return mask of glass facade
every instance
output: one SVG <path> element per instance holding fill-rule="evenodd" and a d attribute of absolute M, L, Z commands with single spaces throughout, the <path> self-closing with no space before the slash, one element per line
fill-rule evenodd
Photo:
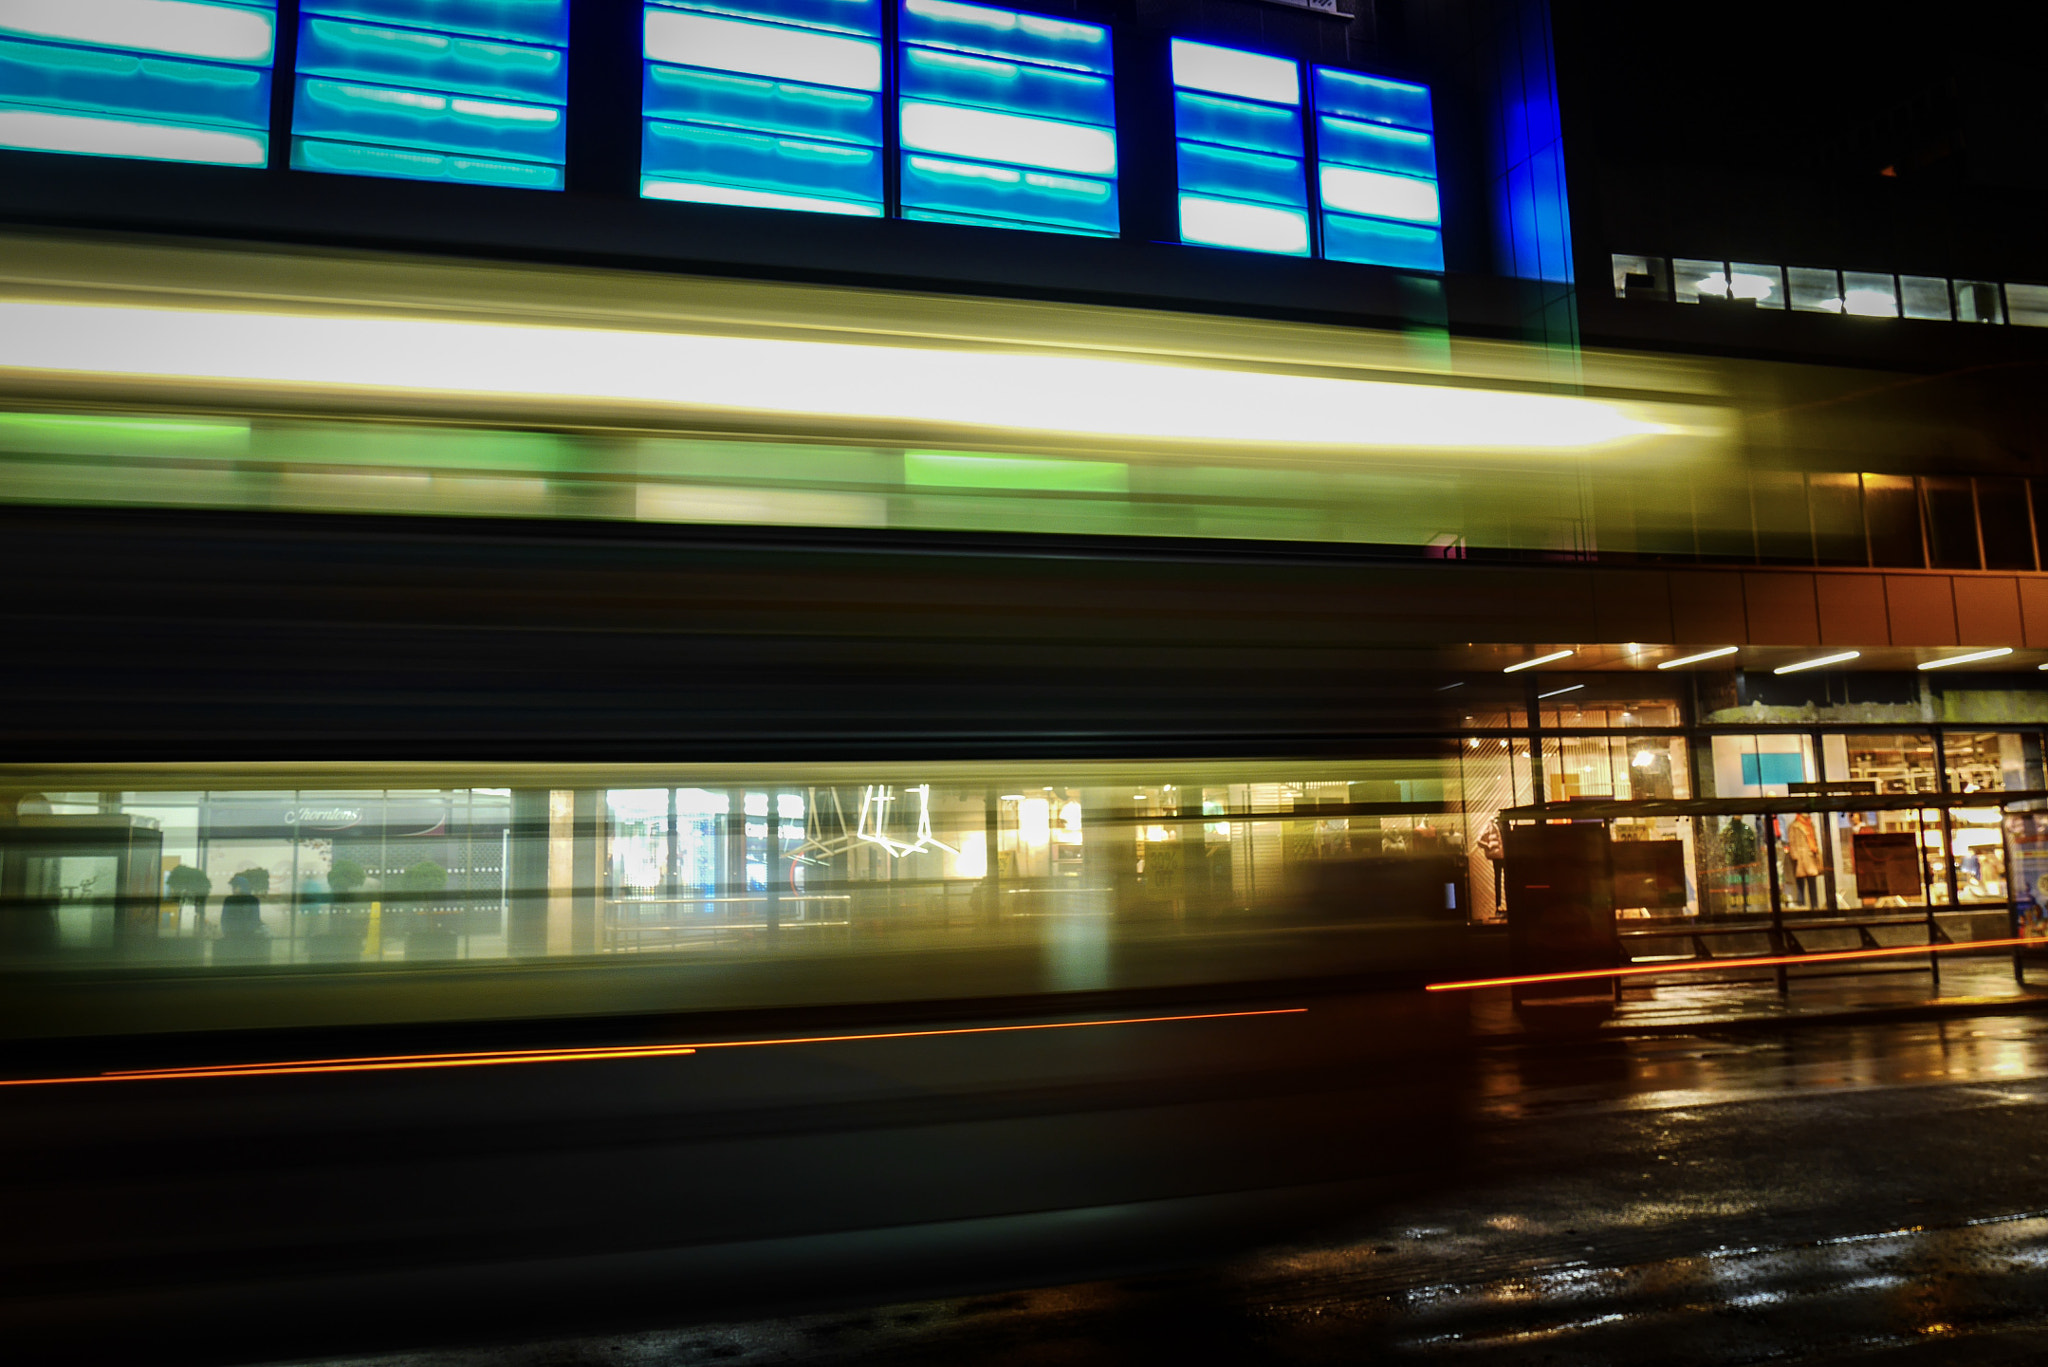
<path fill-rule="evenodd" d="M 1181 240 L 1206 245 L 1305 256 L 1312 253 L 1299 64 L 1280 58 L 1174 38 L 1171 50 Z"/>
<path fill-rule="evenodd" d="M 1429 90 L 1421 85 L 1316 65 L 1312 75 L 1324 257 L 1433 272 L 1444 269 L 1433 116 Z"/>
<path fill-rule="evenodd" d="M 305 0 L 300 9 L 291 165 L 301 170 L 549 190 L 563 189 L 568 95 L 568 0 L 505 0 L 448 4 L 417 0 Z"/>
<path fill-rule="evenodd" d="M 62 3 L 0 5 L 0 148 L 261 168 L 268 163 L 271 89 L 277 20 L 275 0 L 216 3 L 210 0 L 66 0 Z"/>
<path fill-rule="evenodd" d="M 2048 286 L 1821 268 L 1614 254 L 1612 260 L 1614 295 L 1619 299 L 1731 302 L 1773 309 L 1833 313 L 1866 318 L 2048 326 Z"/>
<path fill-rule="evenodd" d="M 907 218 L 1109 236 L 1118 231 L 1116 120 L 1109 30 L 1098 25 L 948 0 L 901 0 L 898 36 L 902 216 Z"/>
<path fill-rule="evenodd" d="M 882 12 L 880 0 L 755 0 L 751 3 L 694 6 L 651 0 L 644 7 L 643 136 L 640 192 L 647 198 L 869 216 L 884 213 Z"/>

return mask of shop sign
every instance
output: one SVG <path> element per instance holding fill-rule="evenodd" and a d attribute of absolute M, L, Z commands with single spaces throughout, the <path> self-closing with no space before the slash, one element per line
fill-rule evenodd
<path fill-rule="evenodd" d="M 1922 890 L 1920 857 L 1917 837 L 1912 832 L 1859 832 L 1853 838 L 1856 890 L 1859 897 L 1872 898 L 1891 896 L 1918 899 Z"/>

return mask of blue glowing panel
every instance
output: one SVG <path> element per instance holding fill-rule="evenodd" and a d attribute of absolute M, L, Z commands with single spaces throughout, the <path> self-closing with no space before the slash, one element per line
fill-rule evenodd
<path fill-rule="evenodd" d="M 879 0 L 708 0 L 700 4 L 648 0 L 643 5 L 643 94 L 642 195 L 647 198 L 880 217 L 884 208 L 881 12 Z"/>
<path fill-rule="evenodd" d="M 567 105 L 567 0 L 303 0 L 299 26 L 291 165 L 298 170 L 551 190 L 563 188 Z"/>
<path fill-rule="evenodd" d="M 0 3 L 0 147 L 59 153 L 262 167 L 268 162 L 270 89 L 277 21 L 275 0 L 47 0 L 29 3 Z"/>
<path fill-rule="evenodd" d="M 1181 238 L 1185 242 L 1291 255 L 1309 255 L 1311 247 L 1299 64 L 1285 59 L 1174 38 L 1171 48 Z"/>
<path fill-rule="evenodd" d="M 1426 86 L 1318 65 L 1312 71 L 1323 253 L 1328 258 L 1427 271 L 1442 271 L 1441 217 L 1430 93 Z"/>
<path fill-rule="evenodd" d="M 1117 157 L 1109 30 L 1098 25 L 951 0 L 901 0 L 898 67 L 902 213 L 909 218 L 1108 236 L 1118 232 Z"/>

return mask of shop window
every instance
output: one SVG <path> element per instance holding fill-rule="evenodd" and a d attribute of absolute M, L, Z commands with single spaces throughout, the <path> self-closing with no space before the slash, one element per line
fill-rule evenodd
<path fill-rule="evenodd" d="M 1868 563 L 1860 481 L 1855 474 L 1827 474 L 1807 476 L 1808 498 L 1812 518 L 1816 560 L 1823 565 L 1860 565 Z"/>
<path fill-rule="evenodd" d="M 1794 267 L 1788 270 L 1788 297 L 1791 310 L 1838 313 L 1844 311 L 1840 274 L 1836 270 Z"/>
<path fill-rule="evenodd" d="M 1611 261 L 1615 298 L 1620 299 L 1645 299 L 1664 300 L 1670 298 L 1669 283 L 1664 258 L 1654 257 L 1613 255 Z"/>
<path fill-rule="evenodd" d="M 2048 327 L 2048 286 L 2009 284 L 2003 288 L 2009 321 L 2014 325 Z"/>
<path fill-rule="evenodd" d="M 1970 482 L 1966 479 L 1930 478 L 1921 481 L 1926 511 L 1930 567 L 1941 569 L 1977 569 L 1981 567 L 1976 525 L 1975 508 Z"/>
<path fill-rule="evenodd" d="M 2013 478 L 1980 478 L 1974 481 L 1978 516 L 1986 569 L 2031 571 L 2035 569 L 2033 530 L 2025 481 Z"/>
<path fill-rule="evenodd" d="M 1895 278 L 1888 274 L 1843 272 L 1842 311 L 1852 316 L 1882 318 L 1896 318 L 1901 313 Z"/>
<path fill-rule="evenodd" d="M 1697 303 L 1703 297 L 1715 300 L 1726 300 L 1729 294 L 1728 270 L 1725 262 L 1677 258 L 1672 261 L 1673 297 L 1679 303 Z"/>
<path fill-rule="evenodd" d="M 1746 301 L 1760 308 L 1783 310 L 1786 306 L 1786 294 L 1782 267 L 1756 263 L 1734 262 L 1729 267 L 1729 297 L 1737 301 Z"/>
<path fill-rule="evenodd" d="M 277 17 L 275 0 L 166 5 L 144 0 L 49 0 L 45 3 L 0 5 L 0 148 L 261 168 L 268 162 L 271 82 Z"/>
<path fill-rule="evenodd" d="M 291 165 L 297 170 L 552 190 L 564 188 L 568 91 L 568 0 L 528 0 L 520 5 L 440 6 L 420 0 L 303 0 L 299 25 Z"/>
<path fill-rule="evenodd" d="M 1899 280 L 1902 311 L 1904 318 L 1939 321 L 1952 321 L 1953 309 L 1948 279 L 1940 277 L 1900 276 Z"/>
<path fill-rule="evenodd" d="M 2003 302 L 1999 285 L 1993 282 L 1956 280 L 1953 284 L 1954 317 L 1957 322 L 2000 324 L 2006 322 Z"/>
<path fill-rule="evenodd" d="M 1926 562 L 1922 540 L 1922 527 L 1917 490 L 1911 477 L 1864 474 L 1862 478 L 1864 508 L 1870 546 L 1870 564 L 1881 567 L 1925 567 Z"/>
<path fill-rule="evenodd" d="M 1799 734 L 1761 734 L 1757 735 L 1717 735 L 1711 738 L 1709 749 L 1710 761 L 1701 781 L 1708 797 L 1760 797 L 1785 795 L 1792 785 L 1818 779 L 1811 739 Z"/>
<path fill-rule="evenodd" d="M 907 218 L 1108 236 L 1118 231 L 1117 155 L 1109 30 L 1102 26 L 948 0 L 902 0 L 899 34 L 902 213 Z"/>

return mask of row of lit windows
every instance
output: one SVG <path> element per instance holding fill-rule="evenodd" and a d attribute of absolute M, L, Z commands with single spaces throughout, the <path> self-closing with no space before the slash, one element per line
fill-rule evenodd
<path fill-rule="evenodd" d="M 1100 25 L 953 0 L 898 0 L 889 34 L 882 0 L 642 0 L 642 195 L 649 198 L 1114 236 L 1120 233 L 1117 138 L 1110 30 Z M 1171 51 L 1180 234 L 1185 242 L 1437 271 L 1443 268 L 1433 119 L 1424 86 L 1295 61 L 1175 38 Z M 302 0 L 298 25 L 289 165 L 299 170 L 557 190 L 564 187 L 568 93 L 569 0 Z M 0 147 L 257 167 L 269 164 L 277 0 L 0 0 Z"/>
<path fill-rule="evenodd" d="M 1611 258 L 1616 298 L 1653 298 L 1684 303 L 1729 303 L 1767 309 L 1829 313 L 1861 317 L 2048 326 L 2048 286 L 1763 264 L 1745 262 L 1615 255 Z"/>

